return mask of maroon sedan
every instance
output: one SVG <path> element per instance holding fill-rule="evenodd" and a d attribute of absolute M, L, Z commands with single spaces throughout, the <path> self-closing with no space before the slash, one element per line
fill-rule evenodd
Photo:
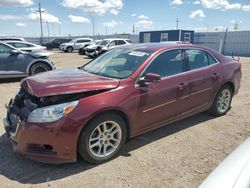
<path fill-rule="evenodd" d="M 240 63 L 224 56 L 211 49 L 193 45 L 144 44 L 140 45 L 132 45 L 112 50 L 83 66 L 76 69 L 51 71 L 26 78 L 21 83 L 21 89 L 14 99 L 9 102 L 7 116 L 4 120 L 4 124 L 7 134 L 10 138 L 16 151 L 36 160 L 55 163 L 62 162 L 76 161 L 78 152 L 86 161 L 93 163 L 101 163 L 114 158 L 127 139 L 201 112 L 208 111 L 216 116 L 225 115 L 230 108 L 232 97 L 239 91 L 241 76 L 241 67 Z"/>

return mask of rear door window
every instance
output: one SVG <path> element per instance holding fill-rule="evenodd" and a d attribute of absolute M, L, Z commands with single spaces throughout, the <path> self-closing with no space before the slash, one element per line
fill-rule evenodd
<path fill-rule="evenodd" d="M 122 40 L 117 40 L 117 45 L 122 45 L 126 44 L 126 42 Z"/>
<path fill-rule="evenodd" d="M 193 70 L 209 66 L 209 62 L 207 54 L 205 51 L 194 49 L 189 49 L 191 50 L 186 50 L 187 57 L 188 61 L 189 70 Z"/>
<path fill-rule="evenodd" d="M 17 48 L 22 48 L 33 47 L 31 45 L 24 43 L 14 43 L 14 46 Z"/>

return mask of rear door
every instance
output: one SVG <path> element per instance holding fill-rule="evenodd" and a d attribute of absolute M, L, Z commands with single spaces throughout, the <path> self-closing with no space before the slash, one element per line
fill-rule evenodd
<path fill-rule="evenodd" d="M 161 75 L 161 80 L 157 82 L 150 83 L 149 85 L 136 87 L 140 90 L 141 94 L 137 117 L 138 122 L 135 124 L 139 125 L 136 128 L 143 130 L 151 127 L 159 125 L 161 123 L 181 115 L 188 109 L 188 94 L 189 92 L 187 87 L 188 83 L 187 75 L 185 72 L 185 64 L 183 60 L 183 55 L 182 50 L 178 49 L 165 52 L 156 57 L 146 69 L 141 78 L 147 73 L 153 73 Z"/>
<path fill-rule="evenodd" d="M 88 43 L 91 41 L 87 39 L 80 39 L 78 40 L 77 40 L 75 44 L 74 49 L 78 49 L 83 46 L 87 43 Z"/>
<path fill-rule="evenodd" d="M 189 97 L 190 101 L 190 110 L 195 110 L 201 108 L 206 108 L 212 101 L 214 96 L 218 89 L 218 86 L 221 73 L 222 69 L 219 69 L 219 64 L 217 60 L 209 53 L 203 50 L 197 49 L 185 49 L 187 61 L 188 69 L 187 75 L 188 75 L 190 95 Z"/>

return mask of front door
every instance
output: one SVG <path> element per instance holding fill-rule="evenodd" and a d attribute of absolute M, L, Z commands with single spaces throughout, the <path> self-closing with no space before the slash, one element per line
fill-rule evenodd
<path fill-rule="evenodd" d="M 183 60 L 183 55 L 182 50 L 173 50 L 164 52 L 157 56 L 146 69 L 142 76 L 148 73 L 153 73 L 161 75 L 161 80 L 156 82 L 151 83 L 145 86 L 136 86 L 140 93 L 140 101 L 139 103 L 137 117 L 139 116 L 136 129 L 140 129 L 137 131 L 142 131 L 146 129 L 149 129 L 153 126 L 157 126 L 162 123 L 172 119 L 184 112 L 187 108 L 188 100 L 187 74 L 184 72 L 185 68 Z"/>

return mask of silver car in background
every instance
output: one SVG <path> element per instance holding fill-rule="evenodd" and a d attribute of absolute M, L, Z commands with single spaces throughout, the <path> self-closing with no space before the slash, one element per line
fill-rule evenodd
<path fill-rule="evenodd" d="M 74 39 L 71 41 L 67 43 L 64 43 L 59 46 L 59 50 L 70 53 L 74 51 L 74 50 L 78 50 L 83 46 L 93 41 L 93 39 L 89 38 L 77 38 L 75 39 Z"/>
<path fill-rule="evenodd" d="M 4 43 L 8 44 L 22 51 L 35 53 L 36 52 L 45 52 L 43 51 L 47 50 L 47 48 L 43 46 L 38 45 L 24 41 L 4 41 Z"/>

